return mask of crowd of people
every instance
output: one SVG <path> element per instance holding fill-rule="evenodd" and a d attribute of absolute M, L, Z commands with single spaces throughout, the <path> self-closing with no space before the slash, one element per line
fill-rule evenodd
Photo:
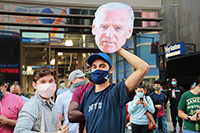
<path fill-rule="evenodd" d="M 166 114 L 166 102 L 169 100 L 174 133 L 176 132 L 177 118 L 181 132 L 186 133 L 198 133 L 200 130 L 199 123 L 200 119 L 199 115 L 200 101 L 200 84 L 191 84 L 190 91 L 184 92 L 183 88 L 180 86 L 175 78 L 171 78 L 171 83 L 166 94 L 163 91 L 163 85 L 162 81 L 158 79 L 153 82 L 153 91 L 148 94 L 145 85 L 141 82 L 149 69 L 149 65 L 144 61 L 135 55 L 127 51 L 119 46 L 115 46 L 116 53 L 127 61 L 135 70 L 125 79 L 115 84 L 111 83 L 109 78 L 112 74 L 114 70 L 110 57 L 105 53 L 96 53 L 89 56 L 86 62 L 85 73 L 78 69 L 71 72 L 68 77 L 70 85 L 67 89 L 64 81 L 60 81 L 61 88 L 57 90 L 56 87 L 57 74 L 56 70 L 45 66 L 37 68 L 34 72 L 32 85 L 35 89 L 35 95 L 29 99 L 25 98 L 22 94 L 22 87 L 20 83 L 16 81 L 11 84 L 9 93 L 6 89 L 8 88 L 4 75 L 0 73 L 0 132 L 5 133 L 26 133 L 45 132 L 68 133 L 124 133 L 126 128 L 131 127 L 133 133 L 156 133 L 161 132 L 168 133 Z M 98 8 L 93 22 L 92 31 L 97 39 L 100 48 L 108 52 L 113 48 L 108 45 L 121 45 L 132 35 L 134 15 L 131 7 L 125 4 L 119 3 L 109 3 Z M 153 116 L 156 126 L 156 130 L 150 130 L 149 125 L 149 117 L 145 114 L 148 112 Z M 56 93 L 57 98 L 52 101 L 52 96 Z M 89 82 L 85 82 L 87 77 Z M 185 122 L 183 126 L 183 118 Z"/>

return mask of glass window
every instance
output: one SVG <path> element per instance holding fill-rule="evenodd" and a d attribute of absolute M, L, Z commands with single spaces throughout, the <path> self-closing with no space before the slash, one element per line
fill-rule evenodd
<path fill-rule="evenodd" d="M 48 48 L 22 48 L 22 85 L 24 88 L 24 90 L 25 96 L 30 97 L 34 95 L 34 88 L 32 87 L 33 77 L 34 70 L 41 66 L 48 66 Z"/>
<path fill-rule="evenodd" d="M 113 65 L 114 69 L 114 71 L 112 75 L 112 82 L 115 83 L 119 82 L 120 81 L 129 77 L 131 73 L 135 72 L 134 71 L 134 68 L 128 63 L 126 59 L 125 59 L 119 55 L 115 53 L 113 53 L 111 58 L 112 60 Z M 132 53 L 134 53 L 133 50 L 126 50 Z"/>
<path fill-rule="evenodd" d="M 68 77 L 70 73 L 74 70 L 78 69 L 78 62 L 77 53 L 70 53 L 58 52 L 58 83 L 62 80 L 64 80 L 67 86 L 67 88 L 70 84 L 68 80 Z"/>
<path fill-rule="evenodd" d="M 160 56 L 159 59 L 159 66 L 160 70 L 163 70 L 164 69 L 163 65 L 164 67 L 163 63 L 164 65 L 164 58 L 163 57 L 165 56 Z"/>
<path fill-rule="evenodd" d="M 44 46 L 45 44 L 45 46 L 49 45 L 49 38 L 48 33 L 43 33 L 39 32 L 41 33 L 35 32 L 22 32 L 22 45 L 35 45 L 39 46 L 40 45 Z"/>
<path fill-rule="evenodd" d="M 54 46 L 72 47 L 97 47 L 95 43 L 95 40 L 93 35 L 89 34 L 73 34 L 57 33 L 51 33 L 51 45 Z"/>

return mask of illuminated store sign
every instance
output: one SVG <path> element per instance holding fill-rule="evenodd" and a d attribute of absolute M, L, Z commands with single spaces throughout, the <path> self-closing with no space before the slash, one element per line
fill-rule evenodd
<path fill-rule="evenodd" d="M 0 64 L 0 68 L 18 68 L 20 66 L 16 63 L 14 64 Z"/>
<path fill-rule="evenodd" d="M 184 40 L 183 42 L 177 43 L 166 47 L 166 51 L 165 49 L 166 54 L 166 58 L 178 55 L 186 54 L 185 45 Z"/>
<path fill-rule="evenodd" d="M 1 68 L 0 71 L 2 73 L 19 73 L 19 69 L 13 68 Z"/>
<path fill-rule="evenodd" d="M 48 38 L 22 38 L 22 41 L 25 43 L 41 43 L 44 42 L 42 43 L 47 42 L 48 44 L 49 40 Z M 59 38 L 51 38 L 51 42 L 56 42 L 60 43 L 63 41 Z"/>

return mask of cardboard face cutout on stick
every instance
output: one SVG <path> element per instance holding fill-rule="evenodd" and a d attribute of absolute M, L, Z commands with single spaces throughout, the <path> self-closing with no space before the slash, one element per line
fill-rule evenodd
<path fill-rule="evenodd" d="M 95 17 L 93 21 L 92 30 L 92 34 L 95 35 L 95 41 L 98 47 L 102 52 L 109 53 L 113 53 L 120 49 L 125 43 L 127 38 L 128 39 L 131 37 L 133 29 L 133 26 L 134 16 L 132 8 L 128 5 L 123 3 L 114 2 L 110 2 L 112 3 L 105 4 L 99 7 L 95 13 Z"/>

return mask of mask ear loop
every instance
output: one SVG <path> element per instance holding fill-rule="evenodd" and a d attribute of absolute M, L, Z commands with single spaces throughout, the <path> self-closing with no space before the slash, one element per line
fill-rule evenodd
<path fill-rule="evenodd" d="M 195 88 L 196 86 L 196 82 L 195 81 L 193 85 L 194 85 Z"/>

